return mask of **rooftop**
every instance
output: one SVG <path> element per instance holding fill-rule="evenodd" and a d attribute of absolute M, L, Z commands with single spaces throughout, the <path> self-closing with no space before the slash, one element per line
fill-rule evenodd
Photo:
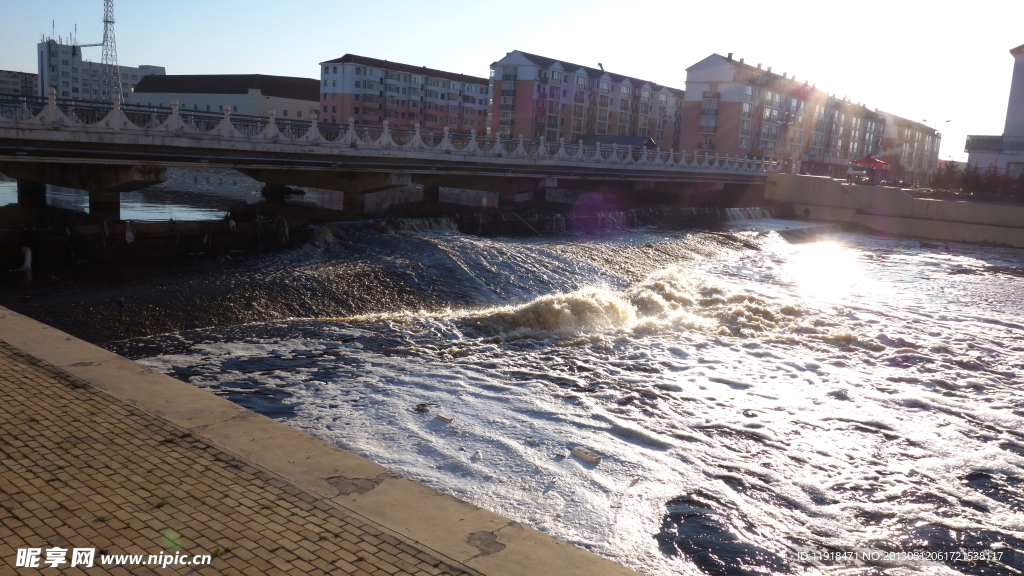
<path fill-rule="evenodd" d="M 215 75 L 152 75 L 143 77 L 134 88 L 135 93 L 178 93 L 201 94 L 246 94 L 251 89 L 259 89 L 264 96 L 319 102 L 319 80 L 313 79 L 255 74 Z"/>
<path fill-rule="evenodd" d="M 322 62 L 319 64 L 351 63 L 403 72 L 447 79 L 455 81 L 481 85 L 489 85 L 489 78 L 475 77 L 463 74 L 405 64 L 350 54 L 346 54 L 339 58 Z"/>
<path fill-rule="evenodd" d="M 610 72 L 597 68 L 593 68 L 564 61 L 516 50 L 523 56 L 540 67 L 549 68 L 556 63 L 560 64 L 564 71 L 569 72 L 576 72 L 581 69 L 591 78 L 600 78 L 606 75 L 614 82 L 620 83 L 627 79 L 635 86 L 649 84 L 656 89 L 663 87 L 680 96 L 684 92 L 682 89 L 674 88 L 659 84 L 655 82 Z M 492 62 L 492 66 L 496 64 Z"/>

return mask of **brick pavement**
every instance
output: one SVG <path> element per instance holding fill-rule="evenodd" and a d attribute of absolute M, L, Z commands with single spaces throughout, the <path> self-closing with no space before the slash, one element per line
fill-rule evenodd
<path fill-rule="evenodd" d="M 199 440 L 185 430 L 113 398 L 60 369 L 0 342 L 0 576 L 19 574 L 189 574 L 229 576 L 348 574 L 362 576 L 477 574 L 469 568 L 429 552 L 329 502 L 318 499 Z M 15 568 L 16 549 L 28 547 L 46 548 L 70 548 L 95 547 L 99 550 L 94 568 Z M 212 564 L 205 567 L 98 566 L 100 553 L 158 555 L 162 552 L 212 555 Z"/>

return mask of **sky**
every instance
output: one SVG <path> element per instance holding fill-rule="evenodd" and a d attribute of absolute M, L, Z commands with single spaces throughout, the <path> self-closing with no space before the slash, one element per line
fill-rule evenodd
<path fill-rule="evenodd" d="M 966 134 L 1002 134 L 1013 64 L 1009 50 L 1024 43 L 1024 5 L 1018 0 L 982 0 L 952 4 L 918 1 L 790 3 L 786 5 L 738 0 L 720 3 L 648 0 L 642 3 L 587 0 L 438 3 L 398 0 L 384 2 L 306 0 L 197 1 L 115 0 L 115 18 L 119 64 L 135 66 L 146 64 L 165 66 L 169 74 L 256 73 L 319 78 L 317 63 L 351 53 L 487 78 L 490 63 L 517 49 L 592 67 L 601 62 L 606 70 L 685 89 L 685 68 L 713 53 L 726 54 L 807 80 L 839 96 L 937 127 L 944 134 L 939 158 L 963 160 Z M 67 36 L 76 29 L 79 44 L 102 41 L 103 0 L 4 0 L 0 29 L 0 69 L 36 72 L 35 46 L 43 34 Z M 101 48 L 85 48 L 87 60 L 101 61 Z"/>

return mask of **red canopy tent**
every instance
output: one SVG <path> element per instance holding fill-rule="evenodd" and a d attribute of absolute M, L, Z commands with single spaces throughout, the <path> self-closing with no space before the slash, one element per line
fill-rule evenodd
<path fill-rule="evenodd" d="M 874 167 L 877 166 L 887 166 L 888 163 L 880 159 L 874 157 L 870 155 L 868 155 L 863 158 L 856 160 L 851 161 L 851 164 L 858 165 L 862 165 Z"/>
<path fill-rule="evenodd" d="M 876 175 L 874 169 L 878 168 L 884 171 L 883 167 L 887 167 L 888 163 L 869 154 L 860 159 L 851 161 L 852 165 L 866 166 L 868 169 L 869 175 L 869 179 L 872 183 L 876 181 Z"/>

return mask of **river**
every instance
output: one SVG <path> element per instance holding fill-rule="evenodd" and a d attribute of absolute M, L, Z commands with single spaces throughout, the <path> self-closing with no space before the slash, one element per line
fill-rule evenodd
<path fill-rule="evenodd" d="M 726 233 L 638 230 L 597 237 L 482 239 L 445 231 L 389 234 L 373 248 L 391 276 L 443 306 L 332 318 L 286 319 L 132 339 L 112 346 L 149 367 L 171 374 L 438 488 L 647 574 L 907 574 L 1007 574 L 1024 549 L 1024 393 L 1020 374 L 1024 368 L 1024 251 L 834 232 L 800 244 L 787 241 L 788 230 L 805 224 L 776 220 L 736 222 Z M 956 550 L 1002 554 L 1001 559 L 920 561 L 879 554 L 865 563 L 808 559 L 807 553 L 938 552 Z M 306 268 L 346 258 L 352 244 L 340 243 L 307 253 Z M 570 453 L 581 446 L 602 457 L 596 466 Z"/>

